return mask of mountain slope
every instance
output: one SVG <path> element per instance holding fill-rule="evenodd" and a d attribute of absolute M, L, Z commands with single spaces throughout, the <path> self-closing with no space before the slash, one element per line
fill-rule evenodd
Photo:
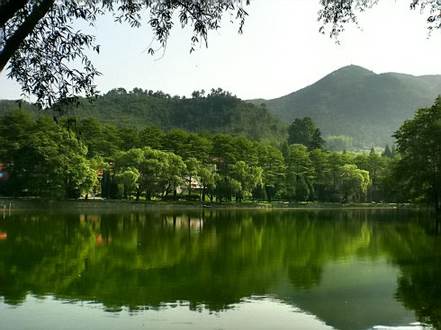
<path fill-rule="evenodd" d="M 361 147 L 374 144 L 383 145 L 392 141 L 391 136 L 404 120 L 410 118 L 418 108 L 432 105 L 435 99 L 441 92 L 441 75 L 423 76 L 417 77 L 405 74 L 393 73 L 378 74 L 358 66 L 346 66 L 328 75 L 314 84 L 288 95 L 276 99 L 264 101 L 260 100 L 253 102 L 258 104 L 265 103 L 272 114 L 289 123 L 295 118 L 307 116 L 311 117 L 322 131 L 324 135 L 345 135 L 352 136 L 356 144 Z"/>
<path fill-rule="evenodd" d="M 213 90 L 208 96 L 198 95 L 193 98 L 172 97 L 161 92 L 144 91 L 138 88 L 128 92 L 121 88 L 110 91 L 91 102 L 84 99 L 79 99 L 79 104 L 75 106 L 60 107 L 63 114 L 80 118 L 93 117 L 102 122 L 109 123 L 124 127 L 141 128 L 148 126 L 155 126 L 166 130 L 178 128 L 194 132 L 204 132 L 242 134 L 254 139 L 276 141 L 286 138 L 286 126 L 268 112 L 265 107 L 257 106 L 241 100 L 222 90 Z M 0 115 L 18 107 L 17 102 L 2 100 L 0 104 Z M 38 114 L 40 112 L 23 102 L 22 107 Z"/>

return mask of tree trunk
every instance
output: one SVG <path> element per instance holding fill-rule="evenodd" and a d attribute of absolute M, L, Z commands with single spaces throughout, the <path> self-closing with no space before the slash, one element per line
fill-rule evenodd
<path fill-rule="evenodd" d="M 0 71 L 1 73 L 9 60 L 19 48 L 27 36 L 29 36 L 32 32 L 38 23 L 48 12 L 53 5 L 55 0 L 43 0 L 39 5 L 34 7 L 29 15 L 22 24 L 6 41 L 4 45 L 3 49 L 0 53 Z M 8 13 L 7 12 L 5 16 L 6 18 Z"/>
<path fill-rule="evenodd" d="M 204 188 L 203 186 L 202 191 L 201 202 L 205 202 L 206 190 L 205 186 Z"/>
<path fill-rule="evenodd" d="M 272 201 L 272 188 L 266 187 L 265 186 L 265 191 L 267 200 L 270 202 Z"/>
<path fill-rule="evenodd" d="M 189 176 L 188 192 L 188 198 L 191 199 L 191 186 L 192 178 L 193 177 Z"/>
<path fill-rule="evenodd" d="M 27 1 L 28 0 L 10 0 L 0 5 L 0 26 L 2 26 L 6 24 L 6 22 L 16 15 L 18 11 L 24 7 Z"/>

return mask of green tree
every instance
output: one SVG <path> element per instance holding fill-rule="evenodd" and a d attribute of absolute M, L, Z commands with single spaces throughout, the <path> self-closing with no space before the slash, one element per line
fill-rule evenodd
<path fill-rule="evenodd" d="M 192 28 L 191 51 L 195 50 L 195 45 L 201 42 L 207 43 L 208 31 L 218 29 L 224 15 L 232 14 L 239 23 L 239 32 L 241 32 L 247 13 L 241 1 L 230 0 L 218 1 L 186 0 L 177 1 L 173 0 L 162 1 L 159 7 L 154 1 L 132 0 L 78 1 L 46 0 L 3 0 L 0 4 L 0 70 L 1 73 L 9 62 L 8 76 L 18 81 L 24 93 L 36 95 L 40 104 L 49 105 L 60 99 L 65 99 L 82 92 L 88 95 L 96 95 L 94 79 L 99 73 L 87 55 L 87 49 L 99 53 L 100 47 L 96 42 L 95 36 L 74 28 L 77 23 L 93 25 L 99 16 L 110 12 L 117 22 L 125 22 L 135 28 L 140 27 L 144 21 L 149 23 L 155 39 L 161 47 L 165 47 L 174 24 L 172 19 L 177 16 L 182 26 L 188 25 Z M 356 22 L 358 14 L 376 4 L 379 0 L 320 0 L 321 8 L 318 19 L 323 23 L 321 32 L 326 32 L 328 26 L 330 36 L 338 36 L 348 22 Z M 411 8 L 429 9 L 430 14 L 427 20 L 430 29 L 437 29 L 441 27 L 441 15 L 437 15 L 441 7 L 438 0 L 409 0 Z M 148 53 L 154 53 L 154 45 L 148 49 Z M 251 1 L 246 0 L 245 5 Z"/>
<path fill-rule="evenodd" d="M 188 197 L 191 198 L 192 190 L 192 183 L 195 181 L 199 181 L 199 179 L 198 175 L 200 172 L 201 164 L 197 159 L 192 157 L 186 160 L 185 159 L 186 171 L 186 179 L 187 183 Z"/>
<path fill-rule="evenodd" d="M 280 197 L 281 192 L 284 188 L 286 168 L 284 158 L 280 150 L 270 145 L 261 143 L 257 145 L 257 150 L 258 154 L 259 164 L 263 171 L 262 180 L 265 194 L 264 199 L 268 199 L 270 201 L 275 197 Z"/>
<path fill-rule="evenodd" d="M 164 134 L 159 128 L 151 126 L 143 128 L 138 134 L 139 134 L 138 140 L 139 142 L 139 147 L 150 147 L 153 149 L 161 149 Z"/>
<path fill-rule="evenodd" d="M 36 196 L 62 198 L 75 198 L 88 193 L 97 182 L 96 172 L 92 167 L 87 157 L 87 147 L 79 140 L 75 134 L 56 124 L 50 117 L 42 116 L 34 121 L 27 115 L 21 112 L 8 114 L 0 120 L 0 135 L 2 139 L 2 146 L 0 150 L 0 156 L 6 160 L 6 165 L 10 173 L 10 177 L 4 189 L 6 193 L 18 196 Z"/>
<path fill-rule="evenodd" d="M 146 192 L 146 198 L 149 199 L 156 195 L 162 198 L 166 197 L 169 193 L 176 190 L 184 181 L 184 179 L 186 168 L 185 164 L 181 157 L 173 153 L 150 149 L 151 148 L 143 148 L 144 159 L 141 163 L 141 171 L 140 169 L 142 186 Z"/>
<path fill-rule="evenodd" d="M 291 200 L 302 201 L 309 200 L 313 193 L 313 189 L 312 182 L 314 173 L 311 161 L 306 146 L 299 144 L 293 144 L 295 145 L 290 145 L 288 158 L 286 162 L 287 169 L 286 180 L 287 197 Z"/>
<path fill-rule="evenodd" d="M 344 165 L 349 164 L 354 164 L 353 158 L 353 154 L 345 152 L 341 153 L 333 152 L 328 155 L 328 161 L 331 180 L 329 188 L 329 200 L 333 202 L 341 201 L 344 197 L 341 190 L 341 180 L 342 174 L 341 172 Z"/>
<path fill-rule="evenodd" d="M 369 172 L 367 171 L 358 169 L 356 165 L 350 164 L 346 164 L 341 167 L 341 188 L 344 195 L 344 201 L 364 201 L 370 182 Z"/>
<path fill-rule="evenodd" d="M 397 143 L 397 148 L 401 157 L 396 168 L 398 176 L 406 189 L 410 198 L 417 199 L 423 199 L 433 205 L 438 215 L 441 213 L 441 97 L 438 97 L 432 107 L 428 108 L 419 109 L 416 113 L 413 119 L 407 120 L 394 135 Z"/>
<path fill-rule="evenodd" d="M 101 123 L 96 119 L 92 118 L 86 118 L 79 121 L 77 127 L 77 134 L 86 145 L 88 149 L 88 157 L 100 156 L 104 158 L 111 158 L 120 149 L 122 144 L 121 137 L 115 126 Z"/>
<path fill-rule="evenodd" d="M 370 154 L 360 154 L 355 157 L 354 161 L 358 168 L 368 171 L 370 176 L 371 182 L 368 192 L 368 199 L 371 201 L 381 201 L 384 196 L 383 187 L 382 187 L 385 175 L 386 168 L 388 163 L 386 157 L 381 156 L 375 152 L 374 148 L 371 148 Z"/>
<path fill-rule="evenodd" d="M 200 182 L 202 186 L 201 197 L 201 201 L 205 203 L 206 195 L 208 192 L 210 195 L 211 201 L 213 201 L 213 194 L 215 190 L 217 178 L 218 176 L 213 165 L 201 165 L 199 168 L 198 175 L 200 179 Z"/>
<path fill-rule="evenodd" d="M 301 118 L 303 119 L 296 118 L 291 124 L 288 129 L 288 144 L 302 144 L 311 150 L 315 149 L 322 148 L 325 142 L 321 136 L 320 130 L 316 127 L 311 118 L 307 117 Z"/>
<path fill-rule="evenodd" d="M 314 197 L 321 201 L 327 201 L 332 200 L 333 188 L 333 175 L 331 166 L 330 161 L 330 157 L 334 153 L 330 153 L 321 149 L 315 149 L 310 152 L 310 157 L 312 165 L 314 172 L 314 180 L 313 184 L 314 190 Z"/>
<path fill-rule="evenodd" d="M 236 194 L 236 200 L 240 202 L 246 197 L 251 195 L 252 192 L 257 186 L 262 184 L 262 177 L 263 171 L 261 167 L 255 166 L 251 166 L 247 165 L 244 161 L 238 161 L 232 166 L 231 171 L 231 175 L 232 189 Z"/>
<path fill-rule="evenodd" d="M 216 166 L 218 172 L 222 175 L 228 175 L 230 167 L 238 160 L 238 152 L 234 142 L 234 138 L 232 136 L 225 134 L 217 134 L 212 137 L 213 147 L 211 153 L 211 158 Z"/>
<path fill-rule="evenodd" d="M 383 153 L 382 156 L 389 158 L 393 158 L 394 156 L 394 155 L 388 144 L 387 144 Z"/>
<path fill-rule="evenodd" d="M 138 182 L 140 175 L 139 171 L 135 168 L 130 167 L 125 169 L 121 172 L 116 175 L 116 179 L 123 185 L 123 194 L 124 198 L 128 199 L 134 190 L 135 191 L 138 187 Z"/>
<path fill-rule="evenodd" d="M 180 156 L 185 160 L 188 159 L 193 158 L 205 163 L 208 162 L 209 154 L 211 150 L 211 142 L 207 138 L 194 133 L 191 133 L 182 129 L 174 129 L 164 135 L 161 142 L 162 146 L 162 149 L 167 151 L 172 152 Z"/>
<path fill-rule="evenodd" d="M 140 27 L 144 21 L 149 23 L 155 39 L 161 47 L 165 47 L 173 25 L 173 19 L 176 13 L 182 26 L 188 25 L 192 27 L 191 51 L 199 41 L 207 43 L 208 31 L 217 29 L 224 14 L 235 13 L 234 17 L 239 21 L 239 32 L 241 32 L 247 14 L 241 3 L 233 0 L 221 1 L 195 1 L 191 0 L 175 1 L 162 1 L 160 7 L 151 1 L 135 0 L 84 1 L 40 0 L 5 0 L 0 2 L 0 71 L 4 69 L 9 61 L 8 76 L 18 81 L 24 93 L 36 95 L 39 103 L 43 105 L 50 105 L 83 92 L 89 96 L 96 94 L 94 79 L 99 74 L 87 55 L 87 49 L 99 53 L 100 47 L 96 42 L 94 35 L 88 34 L 74 27 L 78 23 L 94 24 L 97 17 L 110 12 L 117 22 L 125 22 L 134 27 Z M 154 45 L 147 52 L 154 53 Z"/>

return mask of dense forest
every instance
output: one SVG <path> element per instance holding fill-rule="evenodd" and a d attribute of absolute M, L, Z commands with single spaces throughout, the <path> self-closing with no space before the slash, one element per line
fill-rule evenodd
<path fill-rule="evenodd" d="M 327 145 L 327 149 L 335 151 L 352 150 L 369 150 L 372 146 L 383 148 L 394 143 L 393 134 L 400 126 L 404 120 L 411 118 L 417 108 L 429 106 L 441 91 L 441 76 L 424 76 L 418 77 L 396 73 L 378 74 L 360 67 L 352 65 L 337 70 L 312 85 L 291 94 L 276 99 L 243 101 L 230 92 L 220 89 L 194 91 L 190 97 L 171 95 L 162 91 L 156 91 L 137 88 L 130 90 L 116 88 L 94 98 L 79 97 L 69 104 L 58 102 L 48 109 L 56 117 L 63 115 L 74 116 L 80 119 L 95 118 L 102 123 L 109 123 L 121 127 L 142 129 L 145 125 L 152 125 L 167 131 L 176 128 L 199 133 L 209 132 L 214 133 L 242 134 L 252 139 L 264 140 L 271 143 L 278 143 L 287 137 L 287 126 L 297 118 L 310 117 L 319 126 Z M 17 108 L 17 101 L 0 100 L 0 116 Z M 26 102 L 19 102 L 18 106 L 39 115 L 38 108 Z"/>
<path fill-rule="evenodd" d="M 2 142 L 0 146 L 0 194 L 4 196 L 32 196 L 54 198 L 86 198 L 95 197 L 143 200 L 195 200 L 203 202 L 281 201 L 298 202 L 310 201 L 331 202 L 386 202 L 429 201 L 440 211 L 441 199 L 440 153 L 436 153 L 440 141 L 441 97 L 432 107 L 420 109 L 412 120 L 406 121 L 396 133 L 397 149 L 387 147 L 380 153 L 373 148 L 368 152 L 337 152 L 327 150 L 320 131 L 309 117 L 295 119 L 287 129 L 288 137 L 275 143 L 239 135 L 220 133 L 195 133 L 180 129 L 164 130 L 154 126 L 126 127 L 101 122 L 94 118 L 52 117 L 46 115 L 32 116 L 32 112 L 21 110 L 12 111 L 0 118 L 0 135 Z"/>
<path fill-rule="evenodd" d="M 263 139 L 274 142 L 286 137 L 286 124 L 283 124 L 268 112 L 265 106 L 259 106 L 248 103 L 221 89 L 212 89 L 208 94 L 204 91 L 194 91 L 191 98 L 172 96 L 161 91 L 144 90 L 136 87 L 131 92 L 121 88 L 116 88 L 92 100 L 80 98 L 68 104 L 62 103 L 55 104 L 49 110 L 54 116 L 67 115 L 79 118 L 96 118 L 99 122 L 113 124 L 119 127 L 124 127 L 141 129 L 148 124 L 167 130 L 177 128 L 200 133 L 204 132 L 242 134 L 254 139 Z M 17 108 L 17 102 L 2 100 L 0 104 L 0 115 L 10 112 Z M 39 115 L 39 110 L 28 103 L 22 102 L 18 104 L 24 109 L 31 110 L 34 114 Z"/>
<path fill-rule="evenodd" d="M 15 111 L 2 117 L 0 121 L 0 135 L 3 141 L 0 152 L 9 179 L 1 181 L 1 195 L 16 196 L 39 196 L 59 198 L 76 198 L 82 196 L 101 196 L 107 198 L 162 199 L 195 199 L 205 201 L 241 201 L 245 199 L 263 200 L 312 201 L 341 201 L 392 200 L 392 192 L 387 180 L 390 166 L 394 161 L 393 154 L 379 155 L 373 150 L 368 154 L 328 152 L 319 146 L 311 148 L 299 143 L 282 143 L 280 148 L 265 142 L 261 142 L 237 135 L 219 134 L 199 134 L 176 129 L 167 132 L 151 126 L 142 129 L 118 127 L 110 124 L 103 124 L 92 118 L 78 120 L 71 118 L 57 122 L 47 116 L 33 117 L 26 111 Z"/>

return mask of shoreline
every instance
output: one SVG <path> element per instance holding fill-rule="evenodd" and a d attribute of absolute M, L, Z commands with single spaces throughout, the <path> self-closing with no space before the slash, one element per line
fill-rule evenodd
<path fill-rule="evenodd" d="M 229 210 L 343 210 L 360 209 L 373 210 L 424 209 L 424 206 L 412 204 L 384 203 L 344 203 L 302 202 L 293 203 L 287 202 L 258 202 L 228 203 L 207 203 L 180 201 L 152 201 L 114 200 L 88 199 L 90 200 L 57 200 L 26 198 L 21 199 L 11 198 L 0 198 L 0 212 L 35 210 L 95 210 L 142 211 L 165 210 L 195 210 L 200 209 Z"/>

